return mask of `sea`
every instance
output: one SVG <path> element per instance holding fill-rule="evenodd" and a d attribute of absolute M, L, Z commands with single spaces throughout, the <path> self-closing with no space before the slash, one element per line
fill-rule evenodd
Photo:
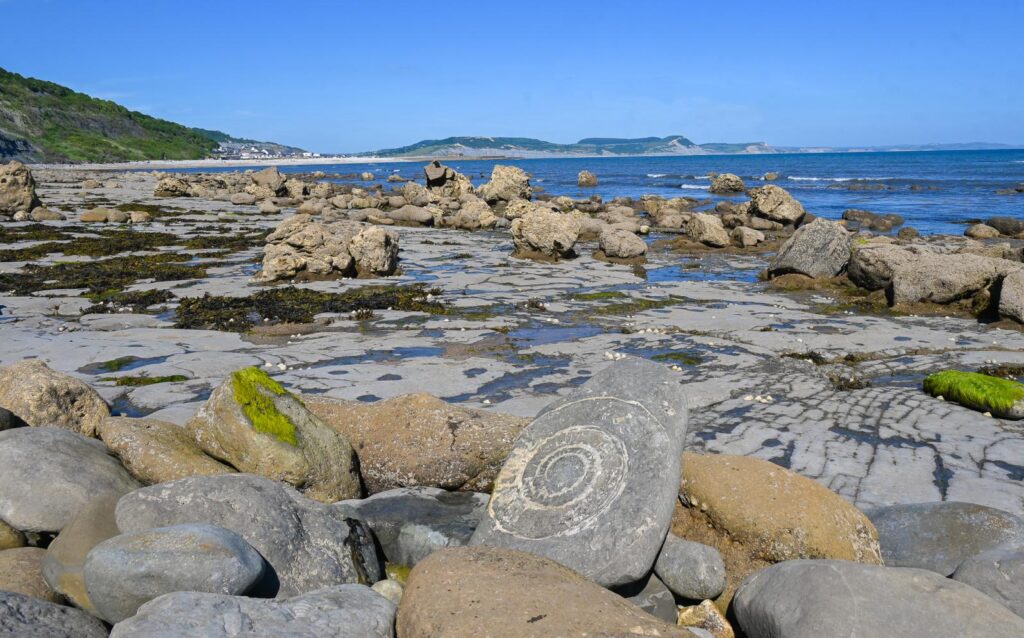
<path fill-rule="evenodd" d="M 883 214 L 896 213 L 922 233 L 962 234 L 968 224 L 995 216 L 1024 217 L 1024 193 L 1013 195 L 997 194 L 998 190 L 1024 185 L 1024 150 L 982 150 L 974 151 L 921 151 L 727 155 L 503 159 L 494 160 L 447 158 L 443 162 L 470 177 L 477 186 L 486 181 L 495 164 L 517 165 L 532 175 L 531 183 L 549 194 L 583 198 L 597 194 L 608 200 L 622 196 L 636 198 L 648 193 L 670 197 L 685 196 L 716 201 L 724 199 L 744 200 L 744 196 L 724 197 L 709 194 L 710 174 L 729 172 L 741 176 L 749 188 L 766 184 L 762 177 L 771 171 L 780 175 L 774 183 L 790 191 L 812 214 L 838 220 L 846 209 L 860 209 Z M 379 162 L 279 167 L 282 172 L 322 172 L 348 175 L 370 171 L 382 180 L 393 173 L 408 179 L 422 179 L 423 162 Z M 598 175 L 599 185 L 593 188 L 579 188 L 576 182 L 579 171 L 586 169 Z"/>

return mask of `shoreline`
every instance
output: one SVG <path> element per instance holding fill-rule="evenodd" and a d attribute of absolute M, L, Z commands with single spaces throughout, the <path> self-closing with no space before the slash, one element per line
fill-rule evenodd
<path fill-rule="evenodd" d="M 30 169 L 63 170 L 73 171 L 78 170 L 110 171 L 125 170 L 143 170 L 150 169 L 157 170 L 203 168 L 233 168 L 287 166 L 325 165 L 404 162 L 420 161 L 420 158 L 385 158 L 379 157 L 365 158 L 343 157 L 320 157 L 318 158 L 291 158 L 236 160 L 206 159 L 198 160 L 154 160 L 108 163 L 85 163 L 81 164 L 53 163 L 26 164 Z"/>

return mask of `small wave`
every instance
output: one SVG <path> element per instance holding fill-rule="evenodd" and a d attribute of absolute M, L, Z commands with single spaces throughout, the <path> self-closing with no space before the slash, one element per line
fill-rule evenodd
<path fill-rule="evenodd" d="M 679 186 L 681 189 L 694 190 L 708 190 L 709 186 L 695 185 L 684 184 Z"/>
<path fill-rule="evenodd" d="M 646 177 L 654 179 L 663 178 L 667 176 L 667 174 L 659 173 L 648 173 Z"/>
<path fill-rule="evenodd" d="M 862 177 L 858 178 L 852 177 L 837 177 L 833 178 L 823 177 L 810 177 L 788 176 L 786 179 L 794 181 L 810 181 L 814 182 L 818 181 L 835 182 L 844 182 L 855 181 L 859 182 L 874 181 L 887 181 L 893 179 L 892 177 Z"/>

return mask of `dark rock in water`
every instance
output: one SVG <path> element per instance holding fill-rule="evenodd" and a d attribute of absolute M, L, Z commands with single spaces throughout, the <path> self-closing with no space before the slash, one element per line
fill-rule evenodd
<path fill-rule="evenodd" d="M 666 538 L 654 567 L 656 573 L 672 592 L 681 597 L 694 600 L 712 599 L 718 597 L 726 588 L 726 568 L 721 554 L 713 547 L 680 538 L 670 533 Z"/>
<path fill-rule="evenodd" d="M 905 219 L 901 216 L 896 214 L 879 214 L 864 210 L 852 209 L 848 209 L 842 214 L 842 219 L 855 223 L 862 228 L 883 232 L 887 232 L 896 227 L 903 225 Z"/>
<path fill-rule="evenodd" d="M 996 548 L 968 558 L 962 562 L 953 575 L 954 579 L 976 588 L 1002 604 L 1019 616 L 1024 616 L 1024 545 L 1015 545 Z"/>
<path fill-rule="evenodd" d="M 845 268 L 851 257 L 849 232 L 840 224 L 822 219 L 817 219 L 810 223 L 803 225 L 785 242 L 769 265 L 769 277 L 793 273 L 806 275 L 813 278 L 831 277 L 840 274 Z"/>
<path fill-rule="evenodd" d="M 673 592 L 652 572 L 648 577 L 632 584 L 616 588 L 615 592 L 630 602 L 652 615 L 669 623 L 676 624 L 678 612 Z"/>
<path fill-rule="evenodd" d="M 470 543 L 519 549 L 554 559 L 603 586 L 615 586 L 635 582 L 649 573 L 670 526 L 681 470 L 681 452 L 687 424 L 686 399 L 679 381 L 663 366 L 641 359 L 628 359 L 605 368 L 569 396 L 547 407 L 520 435 L 496 481 L 488 510 Z"/>
<path fill-rule="evenodd" d="M 985 224 L 998 230 L 1001 234 L 1009 236 L 1014 236 L 1020 233 L 1024 232 L 1024 218 L 1004 216 L 999 216 L 986 219 Z"/>
<path fill-rule="evenodd" d="M 283 638 L 304 638 L 316 636 L 329 636 L 339 638 L 393 638 L 396 607 L 392 602 L 363 585 L 350 584 L 320 589 L 285 600 L 269 600 L 193 592 L 177 592 L 163 596 L 142 607 L 137 615 L 117 624 L 111 633 L 111 638 L 179 638 L 183 636 L 201 636 L 205 638 L 233 638 L 241 635 Z"/>
<path fill-rule="evenodd" d="M 1010 638 L 1024 636 L 1024 620 L 975 589 L 925 570 L 874 566 L 835 560 L 796 560 L 777 564 L 748 577 L 737 592 L 732 608 L 743 632 L 750 637 L 794 638 L 820 638 L 826 636 L 898 636 L 902 638 L 921 638 L 983 636 L 987 638 Z"/>
<path fill-rule="evenodd" d="M 162 595 L 179 591 L 202 592 L 231 595 L 244 595 L 262 578 L 265 566 L 260 554 L 236 533 L 223 528 L 202 524 L 187 524 L 116 536 L 99 544 L 89 553 L 84 569 L 85 582 L 92 602 L 101 618 L 113 624 L 135 615 L 142 605 Z"/>
<path fill-rule="evenodd" d="M 100 442 L 66 430 L 40 427 L 10 429 L 0 432 L 0 519 L 22 532 L 59 532 L 89 501 L 102 496 L 121 496 L 141 486 L 109 452 Z"/>
<path fill-rule="evenodd" d="M 382 577 L 382 568 L 371 533 L 364 523 L 346 517 L 343 511 L 304 497 L 290 487 L 276 481 L 249 474 L 228 474 L 186 478 L 140 489 L 120 499 L 116 512 L 117 526 L 125 533 L 188 523 L 206 523 L 232 530 L 241 536 L 261 554 L 270 567 L 258 593 L 266 595 L 292 596 L 326 586 L 349 583 L 372 584 Z"/>
<path fill-rule="evenodd" d="M 102 622 L 87 613 L 77 609 L 40 600 L 36 598 L 6 591 L 0 591 L 0 636 L 9 636 L 13 638 L 107 638 L 108 631 Z"/>
<path fill-rule="evenodd" d="M 334 506 L 344 511 L 345 515 L 363 520 L 375 534 L 388 561 L 401 565 L 412 566 L 437 549 L 466 545 L 484 513 L 489 496 L 483 493 L 465 492 L 451 492 L 433 487 L 413 487 L 396 489 L 378 493 L 366 499 L 341 501 Z"/>
<path fill-rule="evenodd" d="M 876 526 L 885 564 L 890 566 L 924 568 L 946 576 L 950 576 L 965 559 L 1006 543 L 1024 543 L 1024 520 L 1008 512 L 977 504 L 947 501 L 926 503 L 896 505 L 874 509 L 866 513 Z"/>

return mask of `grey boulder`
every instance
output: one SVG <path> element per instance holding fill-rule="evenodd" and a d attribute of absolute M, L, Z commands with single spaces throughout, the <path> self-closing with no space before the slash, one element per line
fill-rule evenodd
<path fill-rule="evenodd" d="M 264 575 L 264 561 L 256 550 L 237 534 L 227 529 L 204 524 L 187 524 L 116 536 L 99 544 L 89 553 L 84 566 L 85 584 L 91 600 L 100 617 L 113 624 L 133 616 L 142 605 L 164 594 L 183 591 L 236 595 L 246 594 Z"/>
<path fill-rule="evenodd" d="M 342 501 L 334 505 L 347 515 L 364 521 L 375 534 L 388 561 L 400 565 L 413 566 L 432 552 L 445 547 L 463 546 L 467 544 L 484 513 L 489 498 L 487 494 L 471 492 L 451 492 L 433 487 L 412 487 L 395 489 L 378 493 L 366 499 Z"/>
<path fill-rule="evenodd" d="M 722 557 L 718 550 L 710 546 L 680 538 L 670 533 L 666 538 L 654 567 L 655 572 L 671 591 L 683 598 L 698 600 L 712 599 L 718 597 L 726 588 L 726 568 Z"/>
<path fill-rule="evenodd" d="M 181 592 L 165 595 L 143 606 L 137 615 L 116 625 L 111 633 L 111 638 L 179 638 L 183 636 L 201 636 L 205 638 L 235 638 L 239 636 L 259 636 L 279 638 L 313 638 L 321 636 L 336 638 L 393 638 L 396 608 L 393 603 L 364 585 L 350 584 L 321 589 L 285 600 L 265 600 L 205 593 Z"/>
<path fill-rule="evenodd" d="M 851 257 L 849 234 L 843 226 L 838 223 L 819 218 L 808 224 L 803 225 L 785 242 L 769 265 L 769 276 L 776 276 L 794 273 L 814 278 L 824 278 L 836 276 L 844 270 Z"/>
<path fill-rule="evenodd" d="M 128 533 L 188 523 L 206 523 L 235 531 L 259 552 L 269 565 L 268 573 L 260 588 L 259 594 L 286 597 L 333 585 L 351 583 L 371 584 L 382 577 L 382 569 L 371 533 L 364 523 L 346 517 L 341 510 L 306 498 L 289 486 L 266 478 L 247 474 L 220 475 L 191 477 L 140 489 L 121 499 L 116 507 L 116 522 L 121 532 Z"/>
<path fill-rule="evenodd" d="M 1010 638 L 1024 636 L 1024 620 L 975 589 L 927 570 L 882 567 L 838 560 L 796 560 L 782 562 L 748 576 L 737 592 L 731 607 L 743 632 L 750 638 L 819 638 L 825 636 L 846 636 L 918 638 L 955 638 L 973 636 L 992 638 Z"/>
<path fill-rule="evenodd" d="M 687 424 L 686 400 L 680 382 L 666 367 L 646 360 L 629 358 L 605 368 L 573 393 L 545 408 L 518 438 L 495 483 L 487 510 L 470 543 L 521 550 L 553 559 L 605 587 L 625 585 L 647 576 L 665 539 L 672 518 L 681 472 L 681 455 Z"/>
<path fill-rule="evenodd" d="M 106 638 L 108 632 L 103 623 L 87 613 L 77 609 L 44 601 L 31 596 L 0 590 L 0 636 L 15 638 Z"/>
<path fill-rule="evenodd" d="M 1007 543 L 1024 543 L 1024 519 L 995 508 L 969 503 L 949 501 L 939 502 L 893 505 L 865 512 L 877 529 L 884 563 L 889 566 L 922 568 L 947 576 L 951 575 L 966 558 Z"/>
<path fill-rule="evenodd" d="M 0 432 L 0 518 L 18 530 L 33 532 L 59 532 L 77 513 L 81 508 L 95 498 L 123 495 L 141 486 L 101 442 L 67 430 L 34 427 L 10 429 Z"/>
<path fill-rule="evenodd" d="M 953 575 L 953 579 L 971 586 L 986 594 L 1020 616 L 1024 616 L 1024 545 L 998 547 L 968 558 L 962 562 Z"/>

